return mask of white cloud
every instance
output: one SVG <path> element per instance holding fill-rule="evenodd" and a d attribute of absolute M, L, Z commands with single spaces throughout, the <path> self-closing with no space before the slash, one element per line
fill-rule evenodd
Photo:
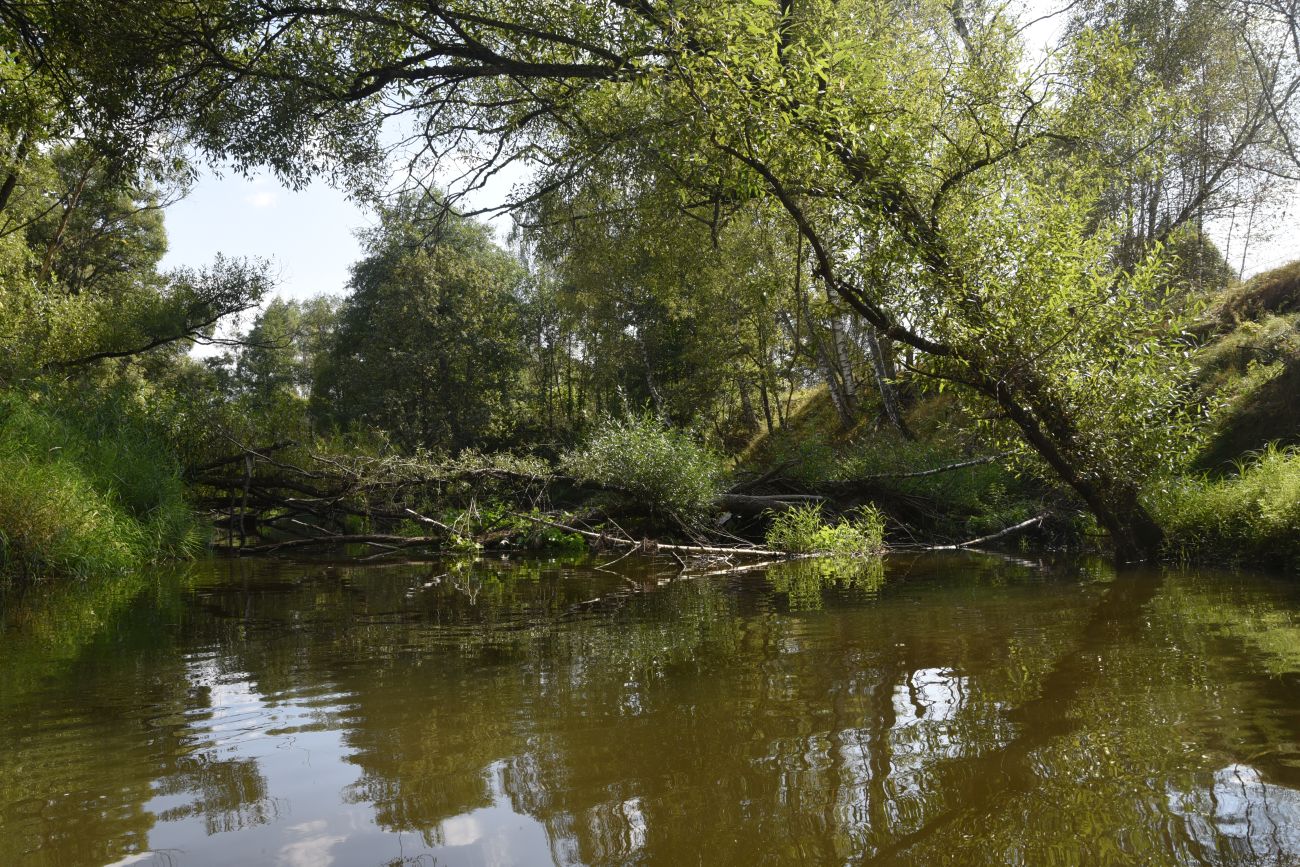
<path fill-rule="evenodd" d="M 484 830 L 477 819 L 469 815 L 463 815 L 445 819 L 441 824 L 442 835 L 446 845 L 452 847 L 466 846 L 474 844 L 483 836 Z"/>
<path fill-rule="evenodd" d="M 244 201 L 251 206 L 259 209 L 271 207 L 275 205 L 277 201 L 277 196 L 273 191 L 265 190 L 258 190 L 244 197 Z"/>
<path fill-rule="evenodd" d="M 347 839 L 343 835 L 324 835 L 319 833 L 327 828 L 327 823 L 321 820 L 290 826 L 287 831 L 309 838 L 282 847 L 279 853 L 279 863 L 285 867 L 328 867 L 334 859 L 330 852 L 333 847 Z M 318 837 L 307 836 L 318 833 Z"/>

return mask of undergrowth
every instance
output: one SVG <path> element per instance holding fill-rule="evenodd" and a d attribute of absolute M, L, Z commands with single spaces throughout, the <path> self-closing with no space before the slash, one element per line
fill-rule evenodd
<path fill-rule="evenodd" d="M 886 426 L 876 427 L 869 416 L 851 431 L 838 430 L 828 395 L 822 389 L 804 398 L 787 427 L 760 438 L 743 457 L 754 476 L 779 467 L 779 475 L 796 483 L 803 490 L 818 492 L 828 483 L 872 479 L 860 496 L 868 497 L 897 523 L 924 537 L 957 540 L 996 532 L 1042 512 L 1044 485 L 1032 474 L 1017 475 L 1003 460 L 920 477 L 906 476 L 997 452 L 997 446 L 985 442 L 966 409 L 951 394 L 925 393 L 908 408 L 908 423 L 918 438 L 910 441 Z"/>
<path fill-rule="evenodd" d="M 0 577 L 8 580 L 53 577 L 78 578 L 126 572 L 151 561 L 190 553 L 197 545 L 194 518 L 185 502 L 179 465 L 163 444 L 109 405 L 68 407 L 38 405 L 19 395 L 0 395 L 0 532 Z"/>
<path fill-rule="evenodd" d="M 1152 507 L 1167 532 L 1166 549 L 1170 557 L 1183 560 L 1294 566 L 1300 563 L 1300 450 L 1272 445 L 1236 463 L 1236 473 L 1220 480 L 1205 476 L 1178 479 L 1151 493 Z"/>

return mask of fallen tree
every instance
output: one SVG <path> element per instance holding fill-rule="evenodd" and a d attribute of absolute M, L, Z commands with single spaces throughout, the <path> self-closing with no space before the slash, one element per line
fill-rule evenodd
<path fill-rule="evenodd" d="M 825 483 L 820 491 L 789 490 L 792 484 L 777 471 L 733 485 L 717 494 L 707 518 L 687 522 L 674 513 L 649 510 L 637 489 L 571 475 L 541 461 L 505 455 L 466 454 L 454 459 L 332 454 L 282 441 L 260 448 L 232 442 L 237 449 L 190 471 L 194 500 L 210 514 L 219 533 L 214 547 L 245 553 L 268 553 L 362 546 L 384 552 L 536 547 L 557 541 L 554 532 L 584 540 L 590 547 L 689 556 L 782 557 L 791 553 L 758 542 L 771 516 L 786 510 L 814 506 L 828 518 L 845 512 L 871 496 L 885 481 L 934 476 L 1004 459 L 1006 454 L 977 457 L 923 470 L 876 475 Z M 1041 525 L 1045 515 L 1002 531 L 957 544 L 942 543 L 928 547 L 972 547 Z M 631 522 L 637 533 L 625 532 L 618 521 Z"/>

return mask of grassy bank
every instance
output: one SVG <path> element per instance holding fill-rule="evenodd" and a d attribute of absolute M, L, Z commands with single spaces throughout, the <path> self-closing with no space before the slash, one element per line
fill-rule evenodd
<path fill-rule="evenodd" d="M 0 395 L 0 531 L 0 579 L 80 578 L 124 573 L 155 560 L 189 553 L 198 542 L 193 515 L 185 502 L 179 464 L 163 443 L 111 406 L 88 407 L 34 401 L 18 394 Z"/>
<path fill-rule="evenodd" d="M 1192 458 L 1186 476 L 1153 484 L 1147 497 L 1168 535 L 1166 550 L 1172 560 L 1292 567 L 1300 565 L 1300 403 L 1296 398 L 1300 391 L 1300 261 L 1258 275 L 1227 290 L 1209 304 L 1198 331 L 1201 344 L 1196 354 L 1198 393 L 1193 397 L 1209 409 L 1211 419 L 1201 451 Z"/>
<path fill-rule="evenodd" d="M 1179 479 L 1151 495 L 1156 514 L 1168 533 L 1166 547 L 1171 559 L 1199 562 L 1214 562 L 1292 568 L 1300 565 L 1300 451 L 1270 445 L 1259 453 L 1239 461 L 1235 473 L 1222 477 L 1204 476 Z"/>

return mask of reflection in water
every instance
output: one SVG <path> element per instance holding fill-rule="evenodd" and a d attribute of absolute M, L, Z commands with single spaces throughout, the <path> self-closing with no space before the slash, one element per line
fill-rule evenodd
<path fill-rule="evenodd" d="M 768 573 L 663 583 L 664 563 L 622 561 L 617 575 L 578 563 L 493 561 L 361 568 L 222 560 L 179 575 L 3 600 L 0 649 L 0 864 L 832 864 L 1300 864 L 1300 662 L 1292 586 L 1226 575 L 1113 576 L 1077 565 L 1053 569 L 964 555 L 861 565 L 847 571 L 816 562 L 782 564 Z"/>
<path fill-rule="evenodd" d="M 1170 807 L 1175 814 L 1185 818 L 1189 834 L 1201 848 L 1204 863 L 1257 864 L 1300 864 L 1300 791 L 1267 783 L 1256 769 L 1247 765 L 1233 764 L 1215 771 L 1210 785 L 1187 793 L 1171 792 Z"/>

